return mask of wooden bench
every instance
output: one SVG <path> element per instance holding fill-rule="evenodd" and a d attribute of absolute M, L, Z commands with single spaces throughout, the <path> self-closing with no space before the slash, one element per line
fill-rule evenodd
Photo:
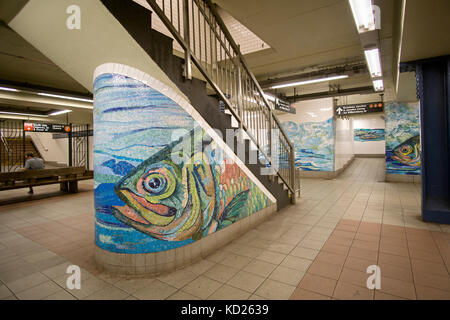
<path fill-rule="evenodd" d="M 64 167 L 66 168 L 49 169 L 29 170 L 17 172 L 0 173 L 0 191 L 37 186 L 59 183 L 61 191 L 68 191 L 73 193 L 78 192 L 78 181 L 81 180 L 93 179 L 93 171 L 86 170 L 85 167 Z"/>

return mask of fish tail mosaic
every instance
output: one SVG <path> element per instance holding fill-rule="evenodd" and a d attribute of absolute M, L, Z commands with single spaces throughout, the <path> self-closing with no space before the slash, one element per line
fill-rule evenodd
<path fill-rule="evenodd" d="M 418 103 L 405 104 L 401 103 L 390 103 L 385 105 L 386 125 L 386 168 L 388 174 L 406 174 L 419 175 L 421 171 L 421 154 L 420 131 L 419 108 Z"/>
<path fill-rule="evenodd" d="M 242 169 L 237 163 L 231 161 L 227 154 L 217 143 L 179 104 L 160 92 L 135 79 L 118 74 L 104 73 L 96 78 L 94 84 L 94 121 L 96 133 L 94 137 L 94 161 L 96 228 L 96 245 L 108 251 L 123 253 L 146 253 L 167 250 L 183 246 L 224 228 L 235 222 L 267 207 L 272 202 L 269 198 Z"/>

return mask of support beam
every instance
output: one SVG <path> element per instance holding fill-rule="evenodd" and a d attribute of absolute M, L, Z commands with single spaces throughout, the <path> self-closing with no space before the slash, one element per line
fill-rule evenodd
<path fill-rule="evenodd" d="M 364 94 L 368 94 L 377 93 L 373 90 L 373 86 L 367 86 L 365 87 L 361 87 L 345 89 L 341 89 L 330 91 L 320 92 L 308 94 L 289 96 L 285 98 L 290 102 L 293 102 L 306 100 L 319 99 L 323 98 L 341 96 L 345 95 Z"/>

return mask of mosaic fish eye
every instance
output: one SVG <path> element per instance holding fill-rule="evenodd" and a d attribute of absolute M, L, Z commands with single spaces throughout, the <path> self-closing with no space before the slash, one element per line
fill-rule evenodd
<path fill-rule="evenodd" d="M 167 188 L 167 179 L 163 174 L 159 173 L 149 173 L 143 180 L 142 182 L 144 190 L 152 194 L 158 195 L 165 191 Z"/>
<path fill-rule="evenodd" d="M 412 148 L 409 146 L 406 146 L 402 147 L 400 151 L 404 154 L 405 154 L 405 155 L 410 153 L 412 152 Z"/>

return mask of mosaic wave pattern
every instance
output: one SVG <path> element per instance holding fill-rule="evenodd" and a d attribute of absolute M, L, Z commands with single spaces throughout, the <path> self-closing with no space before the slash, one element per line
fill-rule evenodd
<path fill-rule="evenodd" d="M 267 197 L 236 164 L 231 162 L 225 153 L 182 107 L 165 95 L 134 79 L 118 74 L 102 74 L 94 80 L 94 119 L 96 134 L 94 138 L 94 162 L 96 229 L 96 245 L 103 249 L 120 253 L 146 253 L 168 250 L 191 243 L 227 226 L 268 206 L 271 202 Z"/>
<path fill-rule="evenodd" d="M 310 122 L 298 123 L 291 121 L 286 121 L 282 123 L 284 129 L 291 140 L 294 144 L 295 150 L 295 165 L 302 170 L 307 171 L 334 171 L 334 122 L 333 118 L 328 119 L 328 120 L 320 122 Z"/>
<path fill-rule="evenodd" d="M 386 129 L 386 168 L 388 174 L 404 174 L 419 175 L 421 171 L 420 152 L 421 152 L 420 139 L 420 130 L 419 103 L 413 103 L 408 104 L 400 103 L 389 103 L 385 105 Z"/>
<path fill-rule="evenodd" d="M 385 130 L 383 129 L 354 129 L 354 141 L 363 142 L 377 141 L 381 141 L 385 140 Z"/>

